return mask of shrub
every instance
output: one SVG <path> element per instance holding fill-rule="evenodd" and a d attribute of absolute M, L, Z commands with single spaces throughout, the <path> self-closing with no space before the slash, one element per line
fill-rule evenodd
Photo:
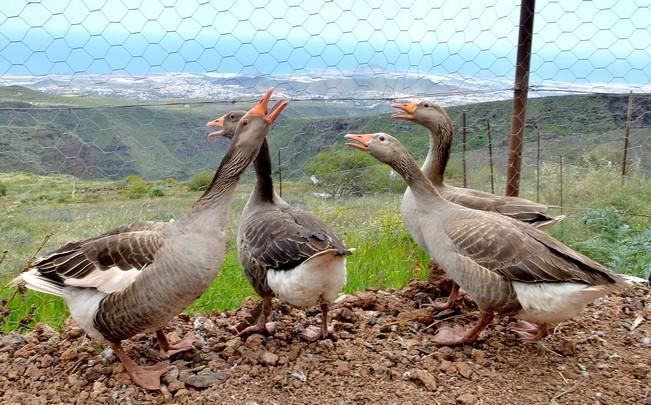
<path fill-rule="evenodd" d="M 5 196 L 7 193 L 7 188 L 5 184 L 1 182 L 0 183 L 0 197 L 3 196 Z"/>
<path fill-rule="evenodd" d="M 146 182 L 139 176 L 132 175 L 125 178 L 122 191 L 122 194 L 131 199 L 139 198 L 147 194 L 151 188 L 151 185 Z"/>
<path fill-rule="evenodd" d="M 187 185 L 190 191 L 205 191 L 212 180 L 214 174 L 210 172 L 206 171 L 201 171 L 194 176 L 188 181 Z"/>
<path fill-rule="evenodd" d="M 163 188 L 162 188 L 159 186 L 152 188 L 149 192 L 149 196 L 152 197 L 161 197 L 165 195 Z"/>

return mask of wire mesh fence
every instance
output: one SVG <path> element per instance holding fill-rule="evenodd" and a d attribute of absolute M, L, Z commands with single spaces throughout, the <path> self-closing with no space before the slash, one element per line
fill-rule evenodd
<path fill-rule="evenodd" d="M 341 211 L 364 213 L 371 207 L 398 207 L 402 182 L 389 169 L 375 162 L 363 168 L 333 168 L 328 173 L 344 180 L 363 176 L 383 198 L 335 196 L 310 166 L 322 151 L 342 154 L 343 133 L 382 130 L 397 135 L 422 162 L 429 141 L 424 129 L 389 118 L 391 100 L 427 98 L 447 107 L 457 130 L 447 179 L 459 186 L 465 176 L 468 187 L 490 191 L 492 178 L 496 194 L 504 194 L 520 10 L 520 1 L 338 1 L 312 2 L 269 0 L 168 2 L 163 0 L 45 0 L 4 2 L 0 7 L 0 172 L 73 175 L 56 181 L 31 176 L 20 181 L 37 184 L 38 188 L 12 184 L 1 206 L 5 213 L 0 240 L 10 251 L 0 266 L 0 279 L 21 269 L 27 257 L 15 253 L 34 249 L 53 225 L 56 233 L 48 247 L 72 238 L 92 236 L 128 220 L 151 219 L 168 220 L 179 216 L 192 200 L 190 196 L 167 195 L 165 199 L 144 198 L 143 202 L 115 202 L 95 208 L 78 205 L 102 199 L 101 193 L 121 193 L 102 182 L 137 175 L 150 182 L 184 181 L 203 170 L 213 171 L 225 148 L 226 141 L 208 141 L 205 123 L 231 109 L 245 109 L 269 87 L 292 102 L 270 136 L 275 169 L 282 168 L 284 199 L 326 217 L 342 233 L 350 226 Z M 563 205 L 566 213 L 585 208 L 566 184 L 564 204 L 559 181 L 559 158 L 563 155 L 566 181 L 579 181 L 596 168 L 610 174 L 622 172 L 629 92 L 633 95 L 627 156 L 628 173 L 647 175 L 651 172 L 651 1 L 558 1 L 536 3 L 529 77 L 529 103 L 525 129 L 521 195 L 552 205 Z M 381 223 L 368 220 L 355 225 L 370 238 L 400 219 L 396 215 Z M 44 226 L 22 223 L 13 217 L 26 203 L 33 218 L 43 218 Z M 466 154 L 462 156 L 461 111 L 466 110 Z M 232 211 L 238 213 L 248 192 L 243 190 Z M 39 207 L 39 201 L 63 204 Z"/>

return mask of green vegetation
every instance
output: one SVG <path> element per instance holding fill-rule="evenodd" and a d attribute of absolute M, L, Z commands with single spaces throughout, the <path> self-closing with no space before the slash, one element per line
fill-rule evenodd
<path fill-rule="evenodd" d="M 315 176 L 318 181 L 315 188 L 325 191 L 334 198 L 355 196 L 388 191 L 396 192 L 404 190 L 404 182 L 386 166 L 378 164 L 377 160 L 368 155 L 338 147 L 334 147 L 329 150 L 320 152 L 307 164 L 306 171 L 307 176 Z"/>
<path fill-rule="evenodd" d="M 5 184 L 1 182 L 0 183 L 0 197 L 5 196 L 7 193 L 7 188 Z"/>
<path fill-rule="evenodd" d="M 123 224 L 140 220 L 168 221 L 183 214 L 202 191 L 188 193 L 186 184 L 169 181 L 155 182 L 152 189 L 165 189 L 165 196 L 152 200 L 147 193 L 138 198 L 130 198 L 119 190 L 121 183 L 78 180 L 68 176 L 39 176 L 28 174 L 0 174 L 0 182 L 9 185 L 7 197 L 0 200 L 0 209 L 5 214 L 0 226 L 0 252 L 7 250 L 7 256 L 0 265 L 0 284 L 4 284 L 23 269 L 47 234 L 52 234 L 40 254 L 53 249 L 69 240 L 90 237 Z M 651 269 L 651 180 L 643 176 L 630 177 L 623 185 L 619 175 L 613 170 L 572 166 L 566 167 L 564 209 L 567 219 L 552 229 L 552 234 L 569 245 L 620 272 L 642 276 Z M 306 179 L 283 183 L 283 197 L 292 204 L 306 208 L 330 224 L 355 252 L 348 260 L 348 282 L 344 291 L 351 292 L 371 287 L 402 287 L 412 278 L 426 278 L 427 255 L 415 245 L 404 228 L 398 212 L 401 194 L 390 191 L 345 199 L 325 200 L 312 197 L 310 183 Z M 243 183 L 238 188 L 230 214 L 226 257 L 222 270 L 211 288 L 196 301 L 188 311 L 210 311 L 236 308 L 245 297 L 254 295 L 241 270 L 235 249 L 235 236 L 238 217 L 251 189 L 251 183 Z M 9 306 L 11 312 L 5 317 L 1 328 L 6 331 L 40 321 L 60 327 L 68 314 L 64 304 L 59 298 L 29 291 L 23 295 L 14 297 Z M 549 204 L 557 201 L 556 167 L 549 167 L 542 175 L 541 199 Z M 535 180 L 526 176 L 522 182 L 525 197 L 533 198 L 531 191 Z M 8 300 L 14 293 L 9 289 L 2 289 L 0 299 Z M 553 214 L 561 213 L 559 209 L 552 209 Z M 458 184 L 458 178 L 451 178 L 452 182 Z"/>
<path fill-rule="evenodd" d="M 122 190 L 122 194 L 128 198 L 132 199 L 139 198 L 149 193 L 152 186 L 146 182 L 138 176 L 132 175 L 125 178 Z"/>
<path fill-rule="evenodd" d="M 190 191 L 203 191 L 207 190 L 208 186 L 211 182 L 215 174 L 208 171 L 201 171 L 195 175 L 187 182 L 187 186 Z"/>

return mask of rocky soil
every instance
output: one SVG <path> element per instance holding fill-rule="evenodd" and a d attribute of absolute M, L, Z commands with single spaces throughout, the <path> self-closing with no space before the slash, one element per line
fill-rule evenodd
<path fill-rule="evenodd" d="M 521 344 L 508 329 L 509 319 L 500 318 L 486 329 L 476 344 L 456 348 L 438 347 L 430 340 L 438 327 L 453 323 L 472 324 L 479 313 L 469 300 L 462 300 L 455 310 L 436 313 L 426 306 L 429 297 L 443 297 L 450 286 L 445 282 L 435 283 L 414 282 L 399 291 L 367 291 L 340 297 L 332 312 L 336 338 L 310 343 L 303 341 L 299 335 L 301 327 L 312 324 L 318 325 L 320 314 L 316 309 L 305 312 L 276 303 L 273 318 L 280 324 L 272 338 L 254 334 L 243 341 L 232 330 L 242 325 L 256 302 L 248 299 L 238 311 L 177 317 L 166 330 L 172 341 L 192 332 L 202 337 L 197 351 L 177 354 L 170 361 L 177 368 L 166 375 L 160 392 L 147 391 L 134 386 L 113 354 L 92 341 L 71 322 L 59 333 L 42 324 L 26 334 L 11 333 L 0 337 L 0 402 L 13 404 L 88 403 L 140 404 L 145 403 L 347 404 L 351 403 L 510 404 L 552 403 L 557 404 L 651 404 L 651 292 L 648 287 L 638 286 L 595 302 L 579 318 L 559 325 L 550 337 L 537 344 Z M 141 335 L 124 343 L 130 354 L 143 365 L 158 361 L 158 351 L 153 336 Z"/>

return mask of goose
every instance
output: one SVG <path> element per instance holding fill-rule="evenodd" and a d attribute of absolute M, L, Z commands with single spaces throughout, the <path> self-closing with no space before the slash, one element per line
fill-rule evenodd
<path fill-rule="evenodd" d="M 433 342 L 442 345 L 459 345 L 473 342 L 494 317 L 495 313 L 513 316 L 521 320 L 512 328 L 523 342 L 535 342 L 546 336 L 548 326 L 574 317 L 592 301 L 626 285 L 623 278 L 589 258 L 571 249 L 542 231 L 515 219 L 492 212 L 467 208 L 443 198 L 437 189 L 418 167 L 415 161 L 395 138 L 385 133 L 369 134 L 347 134 L 348 146 L 367 152 L 380 161 L 389 165 L 406 180 L 416 202 L 415 211 L 423 225 L 415 236 L 437 262 L 443 265 L 452 279 L 472 297 L 480 309 L 480 321 L 467 332 L 462 326 L 439 328 Z"/>
<path fill-rule="evenodd" d="M 254 162 L 257 182 L 242 212 L 238 232 L 238 253 L 246 276 L 256 292 L 262 299 L 262 308 L 257 318 L 257 322 L 240 332 L 240 336 L 246 336 L 254 333 L 271 334 L 276 324 L 266 322 L 272 307 L 272 296 L 299 308 L 305 308 L 319 305 L 322 315 L 320 328 L 310 326 L 301 333 L 308 342 L 326 338 L 334 332 L 328 326 L 328 306 L 334 301 L 346 282 L 346 257 L 352 253 L 330 227 L 314 215 L 299 208 L 293 207 L 287 203 L 273 190 L 271 160 L 268 143 L 265 139 Z M 233 111 L 207 124 L 222 129 L 212 133 L 208 137 L 222 136 L 231 139 L 235 127 L 242 116 L 242 111 Z"/>
<path fill-rule="evenodd" d="M 417 123 L 428 129 L 430 136 L 430 147 L 421 170 L 437 189 L 441 196 L 448 200 L 469 208 L 485 211 L 495 212 L 529 224 L 541 230 L 546 230 L 565 218 L 565 216 L 551 217 L 544 213 L 548 206 L 518 197 L 500 196 L 478 190 L 457 187 L 444 183 L 444 175 L 450 154 L 453 135 L 453 125 L 446 111 L 441 106 L 429 101 L 421 101 L 417 103 L 398 103 L 391 106 L 404 111 L 391 115 L 395 119 L 404 120 Z M 416 202 L 411 189 L 407 187 L 401 203 L 401 212 L 405 220 L 407 228 L 413 232 L 420 232 L 421 222 L 416 214 Z M 438 310 L 447 309 L 455 303 L 458 291 L 458 287 L 455 283 L 448 298 L 444 303 L 431 305 Z"/>
<path fill-rule="evenodd" d="M 22 273 L 10 283 L 14 286 L 25 285 L 28 289 L 63 297 L 72 316 L 91 337 L 112 348 L 135 384 L 150 390 L 160 389 L 160 377 L 173 368 L 161 362 L 149 367 L 139 366 L 131 359 L 120 342 L 139 333 L 156 332 L 162 357 L 193 348 L 194 337 L 187 337 L 174 345 L 169 343 L 162 329 L 173 317 L 189 305 L 207 289 L 219 271 L 223 262 L 225 246 L 224 229 L 235 188 L 243 172 L 257 154 L 263 139 L 288 102 L 280 100 L 268 114 L 266 109 L 273 90 L 271 88 L 240 122 L 234 138 L 208 188 L 183 217 L 173 222 L 140 222 L 122 226 L 92 238 L 68 243 L 47 255 L 36 260 Z"/>

